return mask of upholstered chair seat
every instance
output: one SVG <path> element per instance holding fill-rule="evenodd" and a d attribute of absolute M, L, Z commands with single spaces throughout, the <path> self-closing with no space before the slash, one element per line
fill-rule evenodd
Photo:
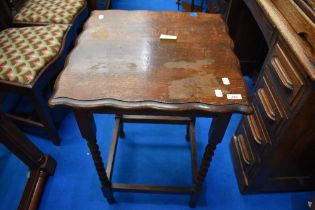
<path fill-rule="evenodd" d="M 13 18 L 13 22 L 18 23 L 40 23 L 44 24 L 47 23 L 66 24 L 72 24 L 75 17 L 85 6 L 85 0 L 28 0 L 19 11 Z"/>
<path fill-rule="evenodd" d="M 61 24 L 52 25 L 17 28 L 10 28 L 0 31 L 0 80 L 4 80 L 22 84 L 23 85 L 30 84 L 49 62 L 57 56 L 61 49 L 64 37 L 69 26 Z"/>

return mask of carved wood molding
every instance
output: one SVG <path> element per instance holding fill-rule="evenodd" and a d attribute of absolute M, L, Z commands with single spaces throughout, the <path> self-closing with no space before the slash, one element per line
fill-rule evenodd
<path fill-rule="evenodd" d="M 81 109 L 85 109 L 93 111 L 101 110 L 105 110 L 107 109 L 113 111 L 113 110 L 120 113 L 131 114 L 140 112 L 143 113 L 156 112 L 156 111 L 168 113 L 169 112 L 182 114 L 182 112 L 187 112 L 187 115 L 192 114 L 196 114 L 200 116 L 208 116 L 214 113 L 233 113 L 235 112 L 245 114 L 251 114 L 252 110 L 251 106 L 241 105 L 237 104 L 221 105 L 215 105 L 199 103 L 194 103 L 172 104 L 150 101 L 146 101 L 132 102 L 122 101 L 111 99 L 87 100 L 78 100 L 69 98 L 57 97 L 59 98 L 52 97 L 49 101 L 49 105 L 53 107 L 56 106 L 67 106 L 72 108 Z"/>

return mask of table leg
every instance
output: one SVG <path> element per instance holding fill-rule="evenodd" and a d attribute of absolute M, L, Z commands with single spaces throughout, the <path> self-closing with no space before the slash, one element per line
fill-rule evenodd
<path fill-rule="evenodd" d="M 95 121 L 92 113 L 87 111 L 75 110 L 74 112 L 76 120 L 78 124 L 81 134 L 86 140 L 92 156 L 93 158 L 94 164 L 101 183 L 102 191 L 108 202 L 111 203 L 115 202 L 113 195 L 111 183 L 106 173 L 102 157 L 101 158 L 101 153 L 98 146 L 96 136 L 96 130 Z"/>
<path fill-rule="evenodd" d="M 185 137 L 188 142 L 190 139 L 190 124 L 189 124 L 187 125 L 186 126 L 186 136 Z"/>
<path fill-rule="evenodd" d="M 124 124 L 122 120 L 121 121 L 120 119 L 119 127 L 119 136 L 121 139 L 125 137 L 124 126 Z M 121 119 L 123 117 L 120 115 L 116 115 L 116 118 L 120 118 Z"/>
<path fill-rule="evenodd" d="M 205 178 L 206 176 L 212 160 L 213 155 L 217 145 L 221 142 L 223 138 L 228 125 L 230 120 L 231 114 L 226 114 L 224 115 L 220 115 L 213 119 L 210 129 L 209 128 L 208 141 L 205 151 L 203 155 L 202 161 L 195 181 L 193 186 L 194 188 L 194 193 L 192 193 L 191 198 L 189 204 L 191 207 L 195 207 L 197 201 Z"/>

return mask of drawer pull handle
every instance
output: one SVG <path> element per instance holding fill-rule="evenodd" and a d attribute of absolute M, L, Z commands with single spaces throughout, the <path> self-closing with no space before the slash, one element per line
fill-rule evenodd
<path fill-rule="evenodd" d="M 280 80 L 284 87 L 286 87 L 288 90 L 293 91 L 293 84 L 291 80 L 287 74 L 286 73 L 283 66 L 282 65 L 278 58 L 279 57 L 273 57 L 271 63 Z"/>
<path fill-rule="evenodd" d="M 252 161 L 250 157 L 250 154 L 249 154 L 247 149 L 246 148 L 244 141 L 243 135 L 241 134 L 236 137 L 237 138 L 238 146 L 239 146 L 241 155 L 244 162 L 248 165 L 252 165 Z"/>
<path fill-rule="evenodd" d="M 268 117 L 269 118 L 273 121 L 277 120 L 276 119 L 276 116 L 274 111 L 268 99 L 264 90 L 265 89 L 260 88 L 258 91 L 258 96 L 260 100 L 262 105 L 265 112 Z"/>
<path fill-rule="evenodd" d="M 262 144 L 262 139 L 259 131 L 258 130 L 257 125 L 254 119 L 253 115 L 249 115 L 248 117 L 247 115 L 247 119 L 249 123 L 250 128 L 254 138 L 255 142 L 260 145 Z"/>

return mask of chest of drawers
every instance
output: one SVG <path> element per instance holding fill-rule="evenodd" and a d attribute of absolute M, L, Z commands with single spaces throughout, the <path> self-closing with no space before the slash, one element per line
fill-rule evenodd
<path fill-rule="evenodd" d="M 314 49 L 311 42 L 307 44 L 291 25 L 286 18 L 275 6 L 272 1 L 263 0 L 257 1 L 251 1 L 243 0 L 253 14 L 263 33 L 268 46 L 268 51 L 256 81 L 251 100 L 254 111 L 253 115 L 243 117 L 230 145 L 235 170 L 241 192 L 248 193 L 279 191 L 314 190 L 315 186 L 315 82 L 314 78 L 315 72 L 315 67 L 312 55 Z M 270 9 L 273 5 L 274 7 L 266 13 L 266 9 Z M 308 29 L 313 26 L 307 26 Z"/>

